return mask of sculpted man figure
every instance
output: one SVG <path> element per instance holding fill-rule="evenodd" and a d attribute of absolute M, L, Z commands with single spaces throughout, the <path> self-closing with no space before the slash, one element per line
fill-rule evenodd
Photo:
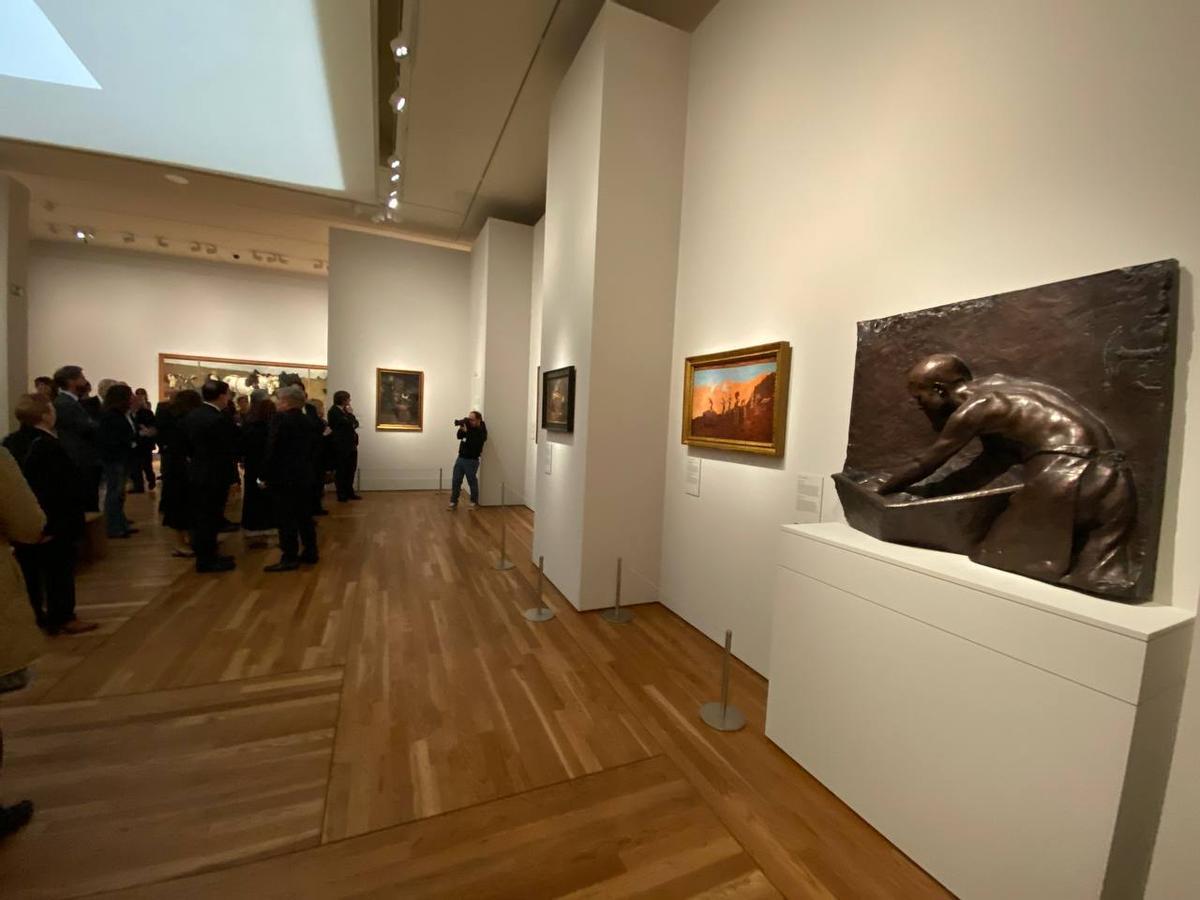
<path fill-rule="evenodd" d="M 873 485 L 881 494 L 896 493 L 932 475 L 977 436 L 988 453 L 988 443 L 999 439 L 1020 450 L 1024 483 L 970 557 L 975 562 L 1049 582 L 1061 583 L 1092 592 L 1109 593 L 1128 589 L 1135 581 L 1127 541 L 1136 519 L 1136 497 L 1131 474 L 1105 423 L 1062 390 L 1036 381 L 999 374 L 976 380 L 965 363 L 953 354 L 936 354 L 918 361 L 908 375 L 908 390 L 940 435 L 906 467 L 889 476 L 877 476 Z"/>

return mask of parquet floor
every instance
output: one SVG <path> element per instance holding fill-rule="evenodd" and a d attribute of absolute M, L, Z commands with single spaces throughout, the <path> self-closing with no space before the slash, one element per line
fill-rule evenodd
<path fill-rule="evenodd" d="M 167 537 L 152 524 L 80 576 L 80 613 L 104 623 L 91 637 L 55 639 L 35 670 L 35 683 L 0 705 L 6 745 L 0 797 L 34 799 L 38 809 L 31 827 L 0 845 L 0 896 L 75 897 L 107 892 L 128 897 L 467 897 L 648 896 L 936 897 L 946 892 L 771 744 L 762 734 L 766 684 L 739 665 L 733 691 L 751 724 L 736 735 L 710 732 L 697 719 L 698 704 L 715 696 L 719 649 L 661 606 L 639 607 L 633 624 L 614 627 L 593 614 L 577 614 L 551 590 L 556 620 L 530 624 L 520 614 L 531 602 L 530 513 L 507 512 L 519 567 L 505 574 L 490 567 L 501 510 L 444 512 L 444 494 L 372 494 L 320 521 L 322 564 L 285 576 L 261 573 L 275 551 L 246 550 L 237 534 L 224 538 L 239 559 L 238 571 L 197 577 L 186 562 L 169 558 Z M 132 517 L 150 523 L 150 497 L 130 497 Z"/>

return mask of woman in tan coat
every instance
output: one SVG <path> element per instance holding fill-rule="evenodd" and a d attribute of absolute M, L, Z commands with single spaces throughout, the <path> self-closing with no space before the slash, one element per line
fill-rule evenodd
<path fill-rule="evenodd" d="M 43 640 L 26 593 L 24 580 L 11 548 L 13 542 L 35 544 L 42 539 L 45 517 L 16 462 L 6 449 L 0 448 L 0 691 L 16 689 L 26 684 L 25 668 L 42 653 Z M 12 806 L 0 808 L 0 837 L 22 827 L 32 816 L 32 802 L 25 800 Z M 0 760 L 3 752 L 3 738 L 0 732 Z"/>

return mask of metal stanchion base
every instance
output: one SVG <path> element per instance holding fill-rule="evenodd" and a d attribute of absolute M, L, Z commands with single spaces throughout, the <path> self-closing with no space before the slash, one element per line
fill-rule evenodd
<path fill-rule="evenodd" d="M 632 621 L 634 617 L 631 611 L 622 607 L 613 607 L 604 610 L 600 615 L 605 621 L 616 624 L 624 624 Z"/>
<path fill-rule="evenodd" d="M 500 571 L 507 571 L 513 569 L 515 565 L 512 560 L 505 557 L 502 557 L 493 564 L 493 569 Z"/>
<path fill-rule="evenodd" d="M 533 607 L 525 610 L 523 614 L 526 619 L 532 622 L 543 622 L 548 621 L 554 618 L 554 611 L 547 607 Z"/>
<path fill-rule="evenodd" d="M 746 724 L 745 715 L 731 704 L 723 708 L 721 702 L 715 701 L 704 704 L 700 709 L 700 715 L 702 720 L 713 729 L 725 732 L 741 730 Z"/>

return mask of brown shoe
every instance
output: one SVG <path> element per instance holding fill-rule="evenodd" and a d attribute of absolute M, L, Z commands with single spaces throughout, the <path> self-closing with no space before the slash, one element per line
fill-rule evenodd
<path fill-rule="evenodd" d="M 85 622 L 75 618 L 65 623 L 58 629 L 59 633 L 70 635 L 78 635 L 93 631 L 99 628 L 98 623 L 89 622 Z"/>

